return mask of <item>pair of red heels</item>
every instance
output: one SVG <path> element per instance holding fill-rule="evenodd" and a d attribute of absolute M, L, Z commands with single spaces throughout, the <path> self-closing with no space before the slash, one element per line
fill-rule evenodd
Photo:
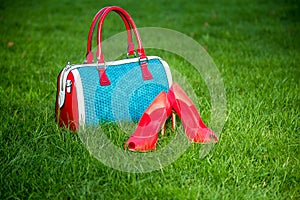
<path fill-rule="evenodd" d="M 199 114 L 195 105 L 183 90 L 177 83 L 173 83 L 168 92 L 161 92 L 154 100 L 146 110 L 142 116 L 135 131 L 134 132 L 127 141 L 124 146 L 125 150 L 127 148 L 132 151 L 146 151 L 155 149 L 158 138 L 158 133 L 163 125 L 167 119 L 172 113 L 172 108 L 177 113 L 182 122 L 184 126 L 185 132 L 187 136 L 190 141 L 198 143 L 202 143 L 217 142 L 218 138 L 203 122 Z M 173 128 L 176 126 L 173 124 Z"/>

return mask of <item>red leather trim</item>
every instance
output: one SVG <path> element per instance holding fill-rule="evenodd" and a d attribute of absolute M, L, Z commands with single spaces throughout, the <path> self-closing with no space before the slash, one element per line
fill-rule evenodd
<path fill-rule="evenodd" d="M 93 51 L 91 51 L 87 53 L 86 58 L 86 62 L 88 63 L 92 63 L 94 58 L 94 56 L 92 52 Z"/>
<path fill-rule="evenodd" d="M 67 127 L 71 130 L 75 131 L 78 130 L 79 126 L 79 119 L 78 108 L 77 93 L 76 88 L 74 83 L 75 83 L 74 77 L 72 73 L 71 71 L 67 76 L 67 80 L 72 80 L 71 93 L 66 92 L 65 94 L 66 96 L 64 105 L 60 108 L 59 107 L 58 103 L 58 99 L 60 84 L 60 79 L 61 73 L 59 74 L 58 79 L 56 103 L 56 115 L 57 123 L 62 127 Z"/>
<path fill-rule="evenodd" d="M 99 70 L 99 74 L 100 78 L 99 76 L 100 81 L 100 85 L 103 86 L 107 86 L 111 84 L 109 79 L 106 73 L 106 70 L 104 68 L 100 68 Z"/>
<path fill-rule="evenodd" d="M 135 53 L 134 49 L 135 51 L 134 44 L 133 42 L 129 44 L 128 47 L 128 55 L 134 55 Z"/>
<path fill-rule="evenodd" d="M 144 80 L 149 80 L 153 79 L 153 77 L 147 66 L 147 63 L 145 62 L 141 64 L 140 63 L 143 79 Z"/>

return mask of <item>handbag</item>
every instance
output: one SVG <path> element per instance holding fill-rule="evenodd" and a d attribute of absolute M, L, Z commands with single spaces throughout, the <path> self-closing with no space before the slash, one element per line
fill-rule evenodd
<path fill-rule="evenodd" d="M 56 109 L 56 119 L 59 126 L 66 126 L 72 130 L 78 130 L 89 125 L 95 126 L 105 122 L 134 121 L 137 122 L 147 108 L 158 94 L 163 91 L 168 92 L 169 88 L 172 83 L 172 79 L 170 69 L 167 63 L 161 58 L 157 56 L 146 56 L 139 33 L 134 22 L 129 14 L 122 8 L 115 6 L 110 6 L 102 9 L 96 14 L 93 20 L 88 34 L 86 60 L 83 64 L 72 64 L 68 63 L 64 69 L 59 73 L 57 80 Z M 126 27 L 128 44 L 127 51 L 127 58 L 105 62 L 102 48 L 102 31 L 104 19 L 112 11 L 117 13 L 122 19 Z M 96 61 L 92 52 L 92 35 L 98 21 Z M 136 52 L 132 38 L 133 34 L 137 42 L 137 47 Z M 134 58 L 128 58 L 129 55 L 134 55 Z"/>

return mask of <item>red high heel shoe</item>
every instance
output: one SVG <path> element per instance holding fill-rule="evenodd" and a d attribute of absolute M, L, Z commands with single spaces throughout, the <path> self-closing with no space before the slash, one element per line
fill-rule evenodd
<path fill-rule="evenodd" d="M 174 82 L 171 87 L 167 95 L 169 101 L 181 120 L 184 126 L 186 134 L 190 140 L 194 142 L 201 143 L 218 142 L 218 138 L 216 134 L 213 133 L 203 122 L 196 107 L 192 101 L 178 84 Z"/>
<path fill-rule="evenodd" d="M 172 110 L 171 106 L 168 100 L 166 92 L 161 92 L 154 100 L 147 109 L 142 116 L 135 131 L 134 132 L 127 141 L 124 146 L 125 150 L 128 147 L 129 150 L 136 151 L 140 151 L 144 152 L 149 150 L 153 150 L 156 148 L 156 144 L 158 137 L 158 133 L 168 117 L 172 114 Z"/>

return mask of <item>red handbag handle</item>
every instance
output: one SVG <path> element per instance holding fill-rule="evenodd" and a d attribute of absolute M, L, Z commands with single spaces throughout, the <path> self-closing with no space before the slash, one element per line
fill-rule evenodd
<path fill-rule="evenodd" d="M 104 7 L 95 15 L 91 25 L 90 28 L 88 36 L 87 45 L 86 62 L 88 63 L 92 63 L 94 57 L 92 51 L 92 38 L 95 26 L 99 18 L 108 7 Z M 118 12 L 119 15 L 121 16 L 124 23 L 126 27 L 128 38 L 128 55 L 133 55 L 135 54 L 134 49 L 134 44 L 132 40 L 132 36 L 130 24 L 122 13 Z"/>
<path fill-rule="evenodd" d="M 119 13 L 121 13 L 127 20 L 130 23 L 131 27 L 135 34 L 138 45 L 137 51 L 140 58 L 141 59 L 145 59 L 146 57 L 145 51 L 144 50 L 142 46 L 142 42 L 139 34 L 135 24 L 133 20 L 129 14 L 123 9 L 117 6 L 110 6 L 112 7 L 107 7 L 103 12 L 99 21 L 98 26 L 98 35 L 97 39 L 98 45 L 98 53 L 97 55 L 98 63 L 104 63 L 104 58 L 102 50 L 102 29 L 105 17 L 106 17 L 109 12 L 113 11 Z"/>
<path fill-rule="evenodd" d="M 148 60 L 143 47 L 141 39 L 135 24 L 133 20 L 129 14 L 123 9 L 117 6 L 112 6 L 106 8 L 101 15 L 98 25 L 97 36 L 97 40 L 98 46 L 96 54 L 97 56 L 98 64 L 102 64 L 105 62 L 102 50 L 102 29 L 104 21 L 109 12 L 113 11 L 118 13 L 120 16 L 124 16 L 128 22 L 131 26 L 132 31 L 133 30 L 136 37 L 137 42 L 138 46 L 137 50 L 139 58 L 139 63 L 141 68 L 142 76 L 144 80 L 149 80 L 153 79 L 152 75 L 149 70 L 147 64 Z M 101 68 L 99 71 L 100 81 L 100 85 L 110 85 L 110 82 L 105 72 L 105 69 Z"/>

